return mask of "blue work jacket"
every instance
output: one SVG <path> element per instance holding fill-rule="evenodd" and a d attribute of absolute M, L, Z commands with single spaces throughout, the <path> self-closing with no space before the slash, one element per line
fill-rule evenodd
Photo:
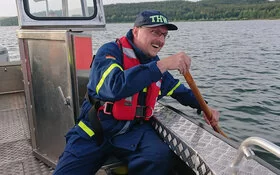
<path fill-rule="evenodd" d="M 116 42 L 112 42 L 105 44 L 97 51 L 90 72 L 89 81 L 87 87 L 88 93 L 91 97 L 99 99 L 103 101 L 116 101 L 134 94 L 140 91 L 139 95 L 138 104 L 144 105 L 145 100 L 144 93 L 141 91 L 152 83 L 162 79 L 160 94 L 158 99 L 160 99 L 164 96 L 170 96 L 182 104 L 194 108 L 200 108 L 198 103 L 191 90 L 187 88 L 176 79 L 167 71 L 162 74 L 157 66 L 158 56 L 152 57 L 153 58 L 148 57 L 132 43 L 132 30 L 129 30 L 126 36 L 133 48 L 136 55 L 141 64 L 126 70 L 123 69 L 123 56 L 120 48 Z M 131 150 L 135 149 L 141 138 L 146 128 L 139 125 L 134 125 L 134 121 L 122 121 L 116 120 L 113 116 L 105 114 L 100 110 L 99 115 L 100 121 L 102 125 L 105 137 L 105 139 L 111 141 L 116 146 Z M 87 117 L 87 112 L 91 109 L 91 104 L 85 99 L 81 107 L 81 113 L 77 121 L 83 121 L 87 126 L 91 126 Z M 86 135 L 82 130 L 78 129 L 81 135 Z M 137 127 L 137 130 L 132 128 Z"/>

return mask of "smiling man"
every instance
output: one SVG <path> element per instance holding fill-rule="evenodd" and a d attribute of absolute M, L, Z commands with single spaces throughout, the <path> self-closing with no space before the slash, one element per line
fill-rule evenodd
<path fill-rule="evenodd" d="M 139 175 L 149 174 L 158 175 L 170 174 L 175 158 L 174 153 L 169 149 L 168 145 L 161 140 L 156 133 L 150 123 L 156 101 L 164 96 L 170 96 L 178 101 L 182 104 L 200 110 L 200 107 L 191 90 L 187 88 L 171 75 L 167 70 L 177 70 L 183 74 L 189 70 L 191 63 L 191 59 L 183 52 L 176 53 L 166 58 L 160 59 L 157 55 L 165 43 L 168 36 L 168 31 L 173 30 L 177 30 L 177 26 L 169 23 L 167 17 L 160 12 L 155 10 L 148 10 L 140 13 L 137 17 L 133 28 L 128 31 L 127 35 L 116 40 L 116 41 L 104 44 L 98 51 L 93 62 L 87 87 L 87 93 L 82 105 L 80 114 L 76 125 L 66 134 L 66 147 L 56 167 L 54 174 L 93 174 L 98 171 L 109 156 L 113 155 L 128 164 L 128 174 Z M 211 123 L 218 122 L 219 113 L 211 108 L 213 115 L 213 121 L 206 121 Z"/>

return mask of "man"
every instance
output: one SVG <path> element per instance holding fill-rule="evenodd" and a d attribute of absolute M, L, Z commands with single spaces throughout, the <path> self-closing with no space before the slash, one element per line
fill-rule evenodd
<path fill-rule="evenodd" d="M 165 43 L 169 30 L 177 30 L 177 26 L 169 23 L 167 17 L 158 11 L 152 10 L 142 11 L 137 17 L 133 29 L 129 30 L 126 36 L 115 41 L 103 45 L 98 51 L 93 62 L 87 87 L 88 91 L 81 108 L 81 113 L 78 119 L 78 124 L 67 133 L 66 138 L 67 143 L 64 151 L 60 158 L 54 174 L 94 174 L 103 164 L 110 155 L 114 155 L 128 164 L 128 174 L 136 175 L 138 174 L 142 175 L 146 174 L 161 175 L 168 174 L 172 167 L 174 155 L 167 145 L 159 138 L 149 122 L 150 117 L 152 116 L 154 107 L 156 100 L 168 95 L 174 98 L 184 105 L 200 110 L 200 107 L 191 90 L 187 88 L 171 75 L 167 70 L 178 70 L 182 74 L 186 73 L 189 69 L 191 64 L 191 60 L 183 51 L 163 59 L 159 59 L 157 55 Z M 213 121 L 206 121 L 212 123 L 218 123 L 219 113 L 211 108 L 213 115 Z"/>

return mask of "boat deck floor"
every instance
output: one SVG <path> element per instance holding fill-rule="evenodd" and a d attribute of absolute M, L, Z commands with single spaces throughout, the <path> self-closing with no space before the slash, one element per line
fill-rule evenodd
<path fill-rule="evenodd" d="M 38 159 L 34 156 L 32 150 L 30 133 L 26 108 L 25 97 L 24 91 L 18 93 L 0 94 L 0 175 L 50 175 L 53 173 L 54 169 Z M 112 166 L 118 165 L 118 163 L 111 163 L 103 166 L 95 175 L 105 175 L 110 172 L 109 168 Z"/>
<path fill-rule="evenodd" d="M 0 175 L 19 175 L 42 174 L 52 174 L 53 169 L 34 157 L 33 155 L 27 115 L 26 110 L 24 93 L 13 93 L 11 94 L 4 94 L 0 95 Z"/>

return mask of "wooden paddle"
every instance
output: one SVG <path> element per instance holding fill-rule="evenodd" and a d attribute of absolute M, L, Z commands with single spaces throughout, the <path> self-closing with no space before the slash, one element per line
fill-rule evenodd
<path fill-rule="evenodd" d="M 185 74 L 184 75 L 185 79 L 190 87 L 196 98 L 200 105 L 201 109 L 205 114 L 208 120 L 211 121 L 213 116 L 212 117 L 212 113 L 208 107 L 200 92 L 193 79 L 189 71 Z M 214 130 L 218 133 L 219 133 L 225 137 L 228 138 L 228 137 L 220 128 L 217 123 L 217 125 L 213 126 L 211 125 Z"/>

